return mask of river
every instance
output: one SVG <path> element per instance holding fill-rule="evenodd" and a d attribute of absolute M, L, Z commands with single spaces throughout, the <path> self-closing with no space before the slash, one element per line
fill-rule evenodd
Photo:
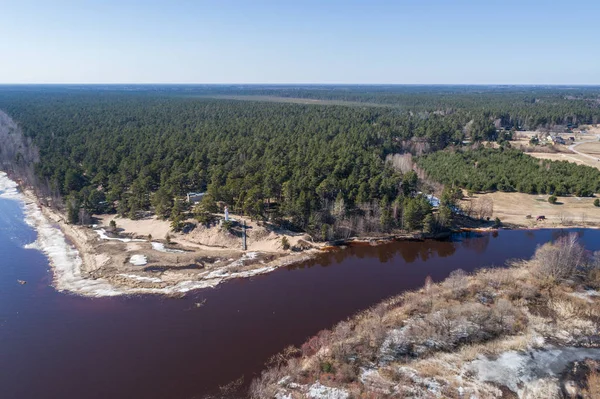
<path fill-rule="evenodd" d="M 459 267 L 470 272 L 481 267 L 504 264 L 509 258 L 529 258 L 538 245 L 565 233 L 558 230 L 513 231 L 479 234 L 459 234 L 446 241 L 398 242 L 377 247 L 360 246 L 323 254 L 318 258 L 256 277 L 230 281 L 215 288 L 195 291 L 183 299 L 170 299 L 158 296 L 86 298 L 59 292 L 51 287 L 52 273 L 46 257 L 28 244 L 36 240 L 36 232 L 24 222 L 23 207 L 18 201 L 0 198 L 0 397 L 10 399 L 153 398 L 183 399 L 202 398 L 219 392 L 219 387 L 244 376 L 244 387 L 260 372 L 268 358 L 289 345 L 298 345 L 312 335 L 387 297 L 421 286 L 428 275 L 438 281 Z M 589 249 L 600 250 L 600 230 L 576 230 Z M 204 305 L 198 308 L 193 304 L 203 301 Z M 16 280 L 26 280 L 22 286 Z"/>

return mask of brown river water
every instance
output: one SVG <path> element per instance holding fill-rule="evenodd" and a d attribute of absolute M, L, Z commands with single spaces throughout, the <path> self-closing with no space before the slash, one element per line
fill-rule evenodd
<path fill-rule="evenodd" d="M 243 376 L 245 382 L 236 397 L 243 397 L 248 384 L 260 373 L 269 357 L 290 345 L 299 345 L 312 335 L 390 296 L 421 286 L 428 275 L 439 281 L 459 267 L 469 272 L 482 267 L 503 265 L 508 259 L 530 257 L 538 245 L 566 233 L 558 230 L 518 231 L 478 234 L 459 234 L 446 241 L 398 242 L 375 247 L 360 246 L 323 254 L 315 259 L 252 278 L 229 281 L 215 288 L 195 291 L 183 299 L 171 299 L 158 296 L 117 297 L 89 299 L 55 291 L 51 286 L 52 276 L 46 257 L 37 250 L 23 248 L 35 240 L 36 233 L 24 223 L 20 204 L 0 198 L 0 397 L 7 399 L 155 398 L 184 399 L 218 397 L 220 387 Z M 576 230 L 589 249 L 600 250 L 600 230 Z M 194 303 L 206 300 L 204 306 L 197 308 Z M 18 284 L 17 279 L 28 281 L 25 285 Z"/>

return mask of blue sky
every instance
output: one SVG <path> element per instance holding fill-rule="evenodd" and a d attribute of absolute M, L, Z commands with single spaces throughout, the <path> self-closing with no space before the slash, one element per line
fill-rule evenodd
<path fill-rule="evenodd" d="M 255 1 L 131 1 L 6 0 L 0 3 L 0 83 L 378 83 L 425 84 L 600 84 L 600 0 L 499 1 L 495 0 L 347 1 L 337 0 Z"/>

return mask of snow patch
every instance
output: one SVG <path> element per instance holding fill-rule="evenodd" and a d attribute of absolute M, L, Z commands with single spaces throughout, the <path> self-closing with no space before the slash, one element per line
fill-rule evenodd
<path fill-rule="evenodd" d="M 186 251 L 180 250 L 167 248 L 166 249 L 164 244 L 163 243 L 155 242 L 151 242 L 152 248 L 157 251 L 159 252 L 168 253 L 183 253 Z"/>
<path fill-rule="evenodd" d="M 585 348 L 567 347 L 563 348 L 547 347 L 546 349 L 534 350 L 526 352 L 507 351 L 501 354 L 497 359 L 493 360 L 482 357 L 467 364 L 465 369 L 476 372 L 479 380 L 498 383 L 506 386 L 521 397 L 529 384 L 542 379 L 552 379 L 562 372 L 569 363 L 587 358 L 600 359 L 600 349 L 594 348 Z"/>
<path fill-rule="evenodd" d="M 309 398 L 320 399 L 345 399 L 349 398 L 349 393 L 341 389 L 328 387 L 317 382 L 310 386 L 307 395 Z"/>
<path fill-rule="evenodd" d="M 135 254 L 130 257 L 129 262 L 130 263 L 137 266 L 142 266 L 147 264 L 147 258 L 145 255 Z"/>
<path fill-rule="evenodd" d="M 600 296 L 600 293 L 596 290 L 594 290 L 590 289 L 583 292 L 573 292 L 568 295 L 570 295 L 577 298 L 582 299 L 588 302 L 593 303 L 595 298 Z"/>
<path fill-rule="evenodd" d="M 120 241 L 125 243 L 134 242 L 142 242 L 146 241 L 142 239 L 120 238 L 114 237 L 110 237 L 106 234 L 106 230 L 104 229 L 100 229 L 96 230 L 93 230 L 99 235 L 100 239 L 107 240 Z"/>
<path fill-rule="evenodd" d="M 232 267 L 243 266 L 245 260 L 251 260 L 257 258 L 257 257 L 259 253 L 257 252 L 248 252 L 246 253 L 245 253 L 237 260 L 230 259 L 230 261 L 234 261 L 227 266 Z"/>

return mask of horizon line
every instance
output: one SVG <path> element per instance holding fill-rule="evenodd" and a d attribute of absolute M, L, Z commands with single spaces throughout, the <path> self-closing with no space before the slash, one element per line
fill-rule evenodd
<path fill-rule="evenodd" d="M 111 86 L 134 85 L 143 86 L 155 85 L 164 86 L 232 86 L 236 85 L 251 86 L 524 86 L 528 87 L 537 86 L 544 86 L 567 87 L 573 86 L 578 87 L 593 87 L 600 86 L 600 83 L 346 83 L 342 82 L 338 83 L 321 83 L 317 82 L 309 83 L 292 82 L 278 83 L 237 82 L 227 83 L 176 82 L 65 82 L 0 82 L 0 86 L 98 86 L 102 85 Z"/>

